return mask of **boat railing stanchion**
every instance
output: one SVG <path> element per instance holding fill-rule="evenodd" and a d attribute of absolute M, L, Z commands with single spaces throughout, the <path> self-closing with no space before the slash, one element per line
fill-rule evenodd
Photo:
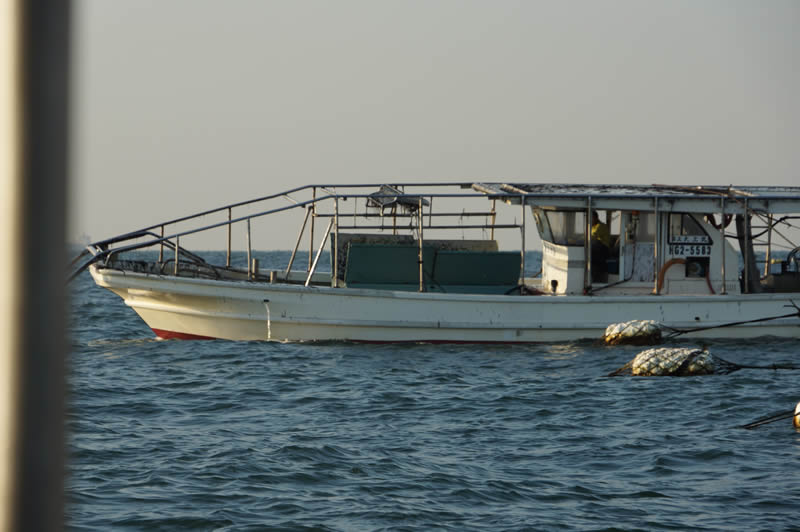
<path fill-rule="evenodd" d="M 592 212 L 592 199 L 590 195 L 587 199 L 587 204 L 584 241 L 584 294 L 588 294 L 591 292 L 592 282 L 591 246 Z"/>
<path fill-rule="evenodd" d="M 163 223 L 160 227 L 160 234 L 161 240 L 159 244 L 160 245 L 158 263 L 159 261 L 159 264 L 163 263 L 164 239 L 163 241 L 164 235 L 164 227 Z"/>
<path fill-rule="evenodd" d="M 653 294 L 660 295 L 658 283 L 659 272 L 660 270 L 658 262 L 659 262 L 659 256 L 658 249 L 660 241 L 660 230 L 661 226 L 660 219 L 658 196 L 654 197 L 654 221 L 655 225 L 654 230 L 654 270 L 653 268 L 654 276 L 654 283 Z"/>
<path fill-rule="evenodd" d="M 291 269 L 296 256 L 296 254 L 301 243 L 302 237 L 310 215 L 311 211 L 311 206 L 306 206 L 306 212 L 302 226 L 299 233 L 287 267 L 285 273 L 287 280 Z"/>
<path fill-rule="evenodd" d="M 496 219 L 496 199 L 492 199 L 491 220 L 491 231 L 490 236 L 491 240 L 494 240 L 494 236 Z"/>
<path fill-rule="evenodd" d="M 310 230 L 309 237 L 309 243 L 308 264 L 307 271 L 311 271 L 312 267 L 313 254 L 314 250 L 314 242 L 313 244 L 314 237 L 315 219 L 317 214 L 316 211 L 316 187 L 313 187 L 312 192 L 312 213 Z"/>
<path fill-rule="evenodd" d="M 520 194 L 521 214 L 521 252 L 520 281 L 524 284 L 525 261 L 526 257 L 526 200 L 525 195 Z M 494 225 L 492 228 L 492 234 L 494 230 Z"/>
<path fill-rule="evenodd" d="M 309 272 L 306 280 L 304 286 L 308 287 L 310 284 L 313 275 L 315 271 L 322 252 L 324 248 L 331 231 L 335 219 L 331 219 L 329 222 L 323 238 L 318 249 Z"/>
<path fill-rule="evenodd" d="M 251 227 L 250 218 L 248 217 L 246 221 L 246 232 L 247 254 L 247 274 L 249 280 L 251 277 Z"/>
<path fill-rule="evenodd" d="M 726 227 L 725 220 L 725 198 L 721 197 L 721 212 L 720 229 L 722 244 L 721 248 L 722 250 L 721 271 L 722 277 L 722 283 L 721 294 L 726 296 L 727 292 L 726 287 L 727 283 L 726 274 L 726 236 L 725 231 Z"/>
<path fill-rule="evenodd" d="M 334 216 L 335 228 L 333 240 L 332 272 L 332 287 L 338 287 L 338 257 L 339 225 L 338 221 L 339 209 L 339 198 L 338 193 L 335 195 L 334 210 Z"/>
<path fill-rule="evenodd" d="M 174 275 L 177 276 L 178 274 L 179 257 L 180 241 L 180 236 L 176 236 L 175 250 L 174 257 Z"/>
<path fill-rule="evenodd" d="M 418 220 L 418 264 L 419 286 L 419 292 L 424 292 L 423 265 L 423 200 L 421 195 L 418 200 L 418 209 L 417 207 L 418 214 L 417 218 Z"/>
<path fill-rule="evenodd" d="M 232 209 L 229 207 L 227 210 L 228 215 L 227 234 L 227 243 L 226 264 L 226 268 L 230 268 L 231 262 L 231 229 L 232 223 L 231 225 L 232 215 Z"/>
<path fill-rule="evenodd" d="M 750 213 L 748 207 L 748 198 L 744 197 L 744 218 L 743 220 L 745 249 L 743 254 L 744 264 L 744 285 L 746 293 L 750 293 L 750 279 L 751 275 L 750 266 L 751 258 L 753 255 L 753 250 L 751 240 L 751 232 Z"/>
<path fill-rule="evenodd" d="M 770 272 L 771 252 L 772 230 L 772 225 L 773 216 L 771 213 L 767 215 L 767 247 L 765 259 L 765 265 L 764 276 L 766 277 Z"/>

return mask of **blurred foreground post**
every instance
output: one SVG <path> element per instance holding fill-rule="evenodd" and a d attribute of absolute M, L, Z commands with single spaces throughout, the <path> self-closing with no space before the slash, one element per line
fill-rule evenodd
<path fill-rule="evenodd" d="M 69 46 L 70 2 L 66 0 L 3 0 L 0 4 L 0 273 L 0 441 L 0 530 L 57 530 L 63 528 L 63 496 L 66 327 L 65 282 L 65 206 L 68 159 Z"/>

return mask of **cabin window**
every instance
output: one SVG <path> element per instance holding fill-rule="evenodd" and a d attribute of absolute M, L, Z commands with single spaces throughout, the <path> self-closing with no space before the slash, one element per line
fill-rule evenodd
<path fill-rule="evenodd" d="M 556 244 L 570 246 L 583 246 L 586 224 L 585 212 L 581 211 L 547 211 L 546 216 L 550 229 L 551 237 L 550 241 Z"/>
<path fill-rule="evenodd" d="M 692 215 L 687 213 L 674 213 L 670 215 L 670 222 L 669 243 L 699 244 L 711 244 L 711 239 L 702 227 Z"/>
<path fill-rule="evenodd" d="M 535 221 L 540 236 L 543 240 L 552 242 L 552 236 L 549 225 L 547 222 L 547 219 L 542 210 L 538 208 L 534 208 L 533 211 Z"/>
<path fill-rule="evenodd" d="M 653 242 L 655 239 L 655 214 L 651 212 L 642 214 L 641 215 L 635 214 L 636 224 L 636 240 L 640 242 Z"/>

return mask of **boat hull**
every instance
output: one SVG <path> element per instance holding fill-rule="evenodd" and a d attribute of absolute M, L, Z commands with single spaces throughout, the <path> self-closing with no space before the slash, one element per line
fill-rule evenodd
<path fill-rule="evenodd" d="M 793 294 L 745 294 L 682 296 L 519 296 L 422 293 L 364 289 L 349 289 L 240 281 L 220 281 L 129 272 L 92 266 L 91 273 L 97 284 L 116 293 L 162 338 L 294 341 L 340 340 L 372 342 L 493 342 L 504 343 L 557 342 L 600 338 L 609 324 L 636 319 L 650 319 L 677 329 L 717 326 L 784 315 L 792 312 L 787 307 Z M 704 338 L 750 338 L 762 336 L 800 337 L 800 318 L 792 317 L 700 331 L 687 336 Z"/>

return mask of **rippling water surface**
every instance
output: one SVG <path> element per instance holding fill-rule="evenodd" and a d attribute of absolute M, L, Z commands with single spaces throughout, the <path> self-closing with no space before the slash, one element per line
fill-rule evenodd
<path fill-rule="evenodd" d="M 790 410 L 800 399 L 796 372 L 744 370 L 728 375 L 685 378 L 608 378 L 604 376 L 632 358 L 641 348 L 597 346 L 591 343 L 546 344 L 525 346 L 300 344 L 212 341 L 160 341 L 117 296 L 98 288 L 86 273 L 73 284 L 70 439 L 67 519 L 72 530 L 382 530 L 522 530 L 642 529 L 647 530 L 784 530 L 800 524 L 800 435 L 784 420 L 749 432 L 735 427 L 776 411 Z M 798 363 L 797 340 L 763 340 L 748 342 L 711 342 L 711 353 L 738 364 Z M 262 264 L 286 259 L 278 253 L 263 257 Z"/>

